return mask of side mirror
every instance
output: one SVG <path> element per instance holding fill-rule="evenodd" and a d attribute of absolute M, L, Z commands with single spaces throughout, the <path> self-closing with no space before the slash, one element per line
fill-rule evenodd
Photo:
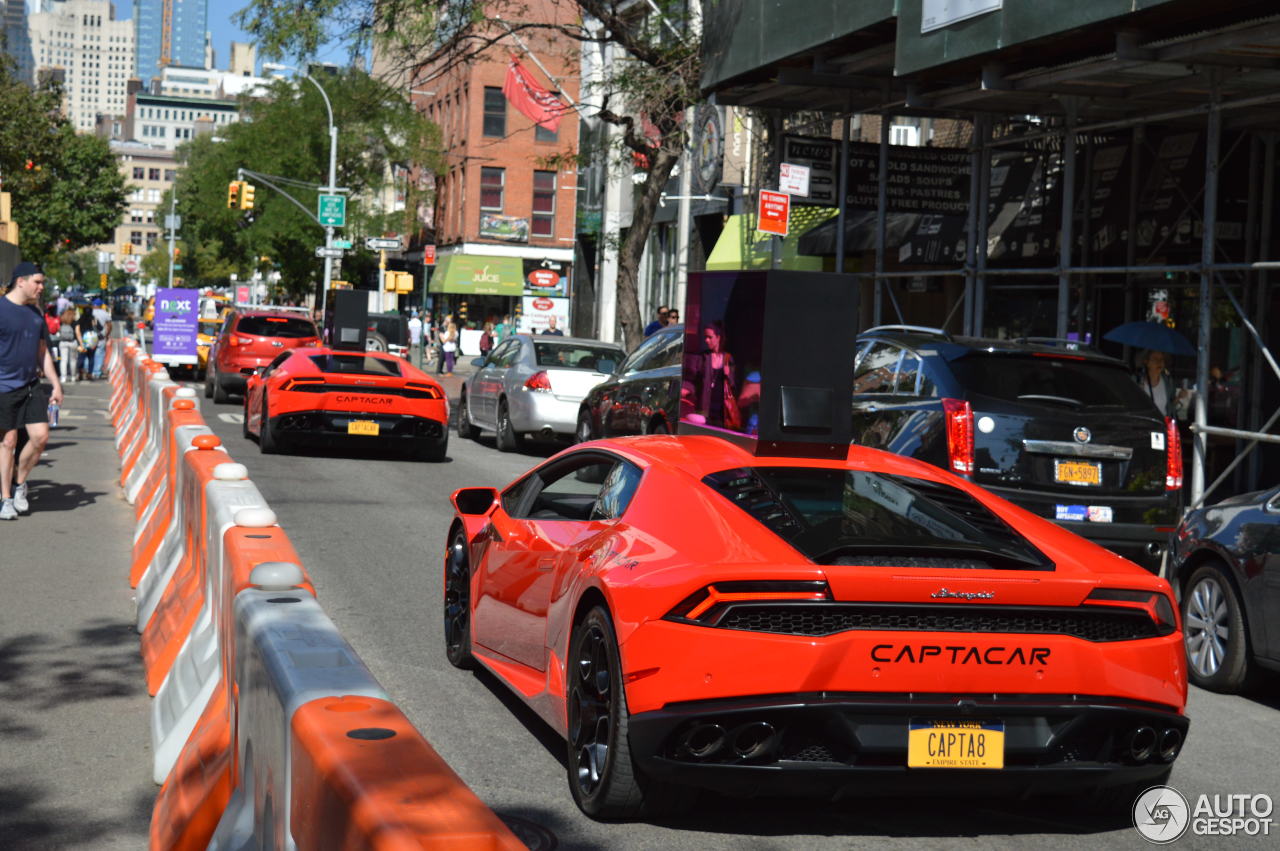
<path fill-rule="evenodd" d="M 459 514 L 481 516 L 486 514 L 498 499 L 498 492 L 496 488 L 490 487 L 473 487 L 459 489 L 452 494 L 451 501 Z"/>
<path fill-rule="evenodd" d="M 267 370 L 267 366 L 257 366 L 254 371 L 255 375 L 260 377 L 264 375 Z"/>
<path fill-rule="evenodd" d="M 484 367 L 487 362 L 487 358 L 482 357 L 472 359 L 471 364 L 475 367 L 480 368 Z"/>

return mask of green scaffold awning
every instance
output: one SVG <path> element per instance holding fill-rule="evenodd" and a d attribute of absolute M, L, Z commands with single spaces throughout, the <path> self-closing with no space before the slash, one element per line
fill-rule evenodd
<path fill-rule="evenodd" d="M 771 264 L 771 235 L 755 230 L 756 214 L 733 214 L 727 218 L 722 232 L 707 260 L 706 269 L 711 270 L 768 269 Z M 835 208 L 791 206 L 789 234 L 782 242 L 781 269 L 806 271 L 823 271 L 823 257 L 800 254 L 798 249 L 799 239 L 803 234 L 825 221 L 837 215 Z"/>
<path fill-rule="evenodd" d="M 518 258 L 453 254 L 442 257 L 432 273 L 429 284 L 429 292 L 474 295 L 523 296 L 523 262 Z"/>

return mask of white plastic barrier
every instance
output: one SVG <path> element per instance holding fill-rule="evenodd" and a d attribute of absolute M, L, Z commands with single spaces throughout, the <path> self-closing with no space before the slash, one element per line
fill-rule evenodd
<path fill-rule="evenodd" d="M 291 720 L 299 706 L 319 698 L 351 695 L 387 699 L 385 693 L 313 597 L 301 591 L 243 590 L 234 600 L 235 626 L 233 678 L 239 692 L 235 723 L 238 780 L 237 788 L 208 847 L 220 851 L 267 848 L 295 850 L 290 824 L 291 796 Z M 302 572 L 298 570 L 295 577 L 280 584 L 301 584 Z"/>
<path fill-rule="evenodd" d="M 159 485 L 154 494 L 148 496 L 148 502 L 137 522 L 133 539 L 135 544 L 144 532 L 156 512 L 169 499 L 168 486 L 168 475 L 159 478 Z M 176 462 L 168 457 L 168 442 L 166 438 L 167 427 L 161 414 L 161 434 L 157 464 L 167 468 Z M 179 399 L 189 400 L 196 406 L 194 410 L 199 411 L 198 403 L 195 392 L 189 388 L 184 387 L 176 390 L 168 406 L 170 411 Z M 180 447 L 174 446 L 180 452 Z"/>
<path fill-rule="evenodd" d="M 150 421 L 143 424 L 140 434 L 145 441 L 140 457 L 127 476 L 124 485 L 125 498 L 132 506 L 135 502 L 143 483 L 160 456 L 163 439 L 166 407 L 163 390 L 176 385 L 165 372 L 160 372 L 151 377 L 146 387 L 146 393 L 149 401 Z"/>

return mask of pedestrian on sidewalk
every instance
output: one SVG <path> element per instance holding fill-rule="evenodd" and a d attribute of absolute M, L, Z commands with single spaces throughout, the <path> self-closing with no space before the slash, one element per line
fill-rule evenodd
<path fill-rule="evenodd" d="M 421 350 L 423 334 L 423 323 L 416 310 L 414 310 L 407 324 L 409 334 L 411 361 L 415 366 L 421 367 Z"/>
<path fill-rule="evenodd" d="M 93 316 L 99 328 L 99 344 L 95 349 L 93 361 L 93 378 L 97 380 L 103 378 L 103 365 L 108 341 L 112 334 L 112 319 L 110 313 L 105 309 L 103 300 L 99 298 L 93 301 Z"/>
<path fill-rule="evenodd" d="M 77 360 L 79 347 L 76 337 L 76 313 L 74 307 L 69 305 L 62 313 L 60 317 L 60 325 L 57 336 L 60 361 L 60 377 L 63 384 L 75 383 L 77 379 Z"/>
<path fill-rule="evenodd" d="M 44 287 L 44 273 L 33 263 L 24 260 L 16 266 L 7 292 L 0 300 L 0 519 L 11 520 L 30 511 L 27 479 L 47 444 L 49 435 L 48 404 L 62 404 L 63 391 L 47 342 L 47 328 L 37 306 Z M 18 428 L 25 428 L 29 440 L 15 462 L 14 451 L 17 446 Z M 40 382 L 41 370 L 48 379 L 52 389 L 48 394 Z"/>
<path fill-rule="evenodd" d="M 77 369 L 78 379 L 86 381 L 92 379 L 92 369 L 95 350 L 98 344 L 101 331 L 90 307 L 84 306 L 76 323 L 76 338 L 78 346 Z"/>
<path fill-rule="evenodd" d="M 444 375 L 451 376 L 454 368 L 459 338 L 457 325 L 449 317 L 451 321 L 447 321 L 440 335 L 440 342 L 444 363 Z"/>

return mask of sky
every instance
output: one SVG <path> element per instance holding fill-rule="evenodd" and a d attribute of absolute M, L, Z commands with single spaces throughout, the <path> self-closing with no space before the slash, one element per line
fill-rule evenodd
<path fill-rule="evenodd" d="M 237 12 L 249 5 L 249 0 L 208 0 L 208 12 L 207 27 L 210 32 L 215 53 L 215 66 L 225 70 L 229 63 L 231 41 L 251 42 L 250 36 L 238 27 L 233 20 Z M 322 49 L 317 59 L 323 62 L 331 62 L 341 65 L 349 63 L 346 49 L 339 44 L 331 43 Z M 127 20 L 132 18 L 133 0 L 114 0 L 116 20 Z M 262 58 L 260 54 L 257 59 L 261 64 Z M 28 6 L 35 4 L 28 0 Z"/>

